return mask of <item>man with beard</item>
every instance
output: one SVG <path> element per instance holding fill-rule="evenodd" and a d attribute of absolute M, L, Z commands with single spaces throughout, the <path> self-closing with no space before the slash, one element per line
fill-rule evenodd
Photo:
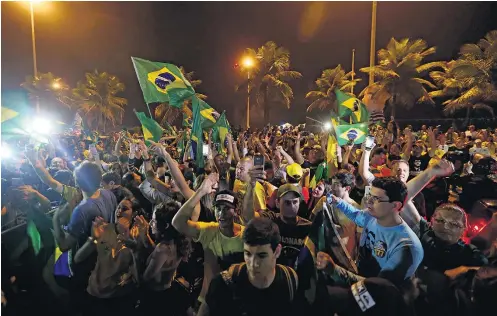
<path fill-rule="evenodd" d="M 296 295 L 298 288 L 298 279 L 295 271 L 291 268 L 276 264 L 282 250 L 281 239 L 277 225 L 267 218 L 256 218 L 249 222 L 243 234 L 244 250 L 244 263 L 234 265 L 213 279 L 207 295 L 205 308 L 198 315 L 205 316 L 209 315 L 230 316 L 245 315 L 249 316 L 290 315 L 301 315 L 302 310 L 299 299 Z"/>

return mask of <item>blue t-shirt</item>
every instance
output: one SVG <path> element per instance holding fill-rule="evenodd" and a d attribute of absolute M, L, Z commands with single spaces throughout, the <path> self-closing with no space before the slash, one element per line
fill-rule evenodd
<path fill-rule="evenodd" d="M 87 238 L 91 235 L 92 223 L 96 217 L 100 216 L 108 223 L 114 223 L 114 216 L 117 206 L 116 197 L 110 190 L 100 190 L 100 197 L 93 199 L 92 198 L 81 201 L 79 205 L 74 210 L 67 228 L 68 233 L 70 234 L 78 240 L 78 245 L 81 246 L 85 243 Z"/>
<path fill-rule="evenodd" d="M 366 211 L 359 210 L 344 201 L 340 201 L 336 206 L 350 219 L 363 229 L 360 241 L 358 269 L 361 276 L 368 277 L 379 276 L 390 280 L 395 283 L 403 281 L 413 276 L 423 259 L 423 249 L 419 239 L 405 222 L 393 227 L 383 227 L 377 223 L 377 219 L 372 216 Z"/>

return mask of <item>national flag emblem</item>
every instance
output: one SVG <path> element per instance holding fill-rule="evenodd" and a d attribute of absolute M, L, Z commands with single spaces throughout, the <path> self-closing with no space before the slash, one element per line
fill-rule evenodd
<path fill-rule="evenodd" d="M 19 113 L 13 110 L 2 106 L 1 109 L 1 121 L 2 123 L 15 117 L 19 115 Z"/>
<path fill-rule="evenodd" d="M 157 71 L 152 72 L 148 74 L 148 79 L 156 88 L 159 92 L 166 93 L 168 92 L 168 90 L 176 88 L 185 89 L 187 88 L 183 80 L 178 77 L 166 67 L 165 67 Z"/>
<path fill-rule="evenodd" d="M 346 144 L 350 141 L 353 141 L 354 144 L 360 144 L 364 141 L 366 136 L 368 132 L 368 127 L 366 123 L 359 123 L 361 124 L 341 125 L 335 127 L 336 131 L 338 144 L 342 146 Z"/>
<path fill-rule="evenodd" d="M 339 116 L 342 117 L 350 115 L 353 123 L 358 123 L 365 122 L 369 120 L 369 113 L 366 108 L 366 107 L 360 100 L 353 96 L 347 94 L 337 89 L 335 91 L 337 99 Z"/>
<path fill-rule="evenodd" d="M 134 57 L 132 59 L 141 89 L 143 93 L 144 99 L 147 104 L 159 102 L 166 102 L 170 105 L 179 108 L 183 105 L 183 101 L 193 96 L 195 92 L 192 86 L 184 76 L 179 68 L 172 64 L 158 62 L 154 62 Z"/>

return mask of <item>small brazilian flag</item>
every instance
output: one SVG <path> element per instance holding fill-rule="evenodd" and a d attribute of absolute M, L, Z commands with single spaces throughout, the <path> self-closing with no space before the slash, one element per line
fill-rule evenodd
<path fill-rule="evenodd" d="M 143 133 L 145 141 L 149 140 L 153 140 L 154 142 L 158 142 L 162 136 L 163 132 L 162 128 L 156 121 L 152 119 L 147 117 L 145 113 L 141 112 L 138 112 L 134 111 L 142 126 Z"/>
<path fill-rule="evenodd" d="M 183 75 L 178 67 L 172 64 L 158 62 L 154 62 L 134 57 L 132 59 L 139 82 L 143 93 L 144 99 L 147 104 L 159 102 L 166 102 L 172 106 L 179 108 L 182 106 L 184 100 L 194 95 L 195 91 L 189 82 Z"/>
<path fill-rule="evenodd" d="M 341 146 L 346 145 L 349 141 L 353 141 L 354 144 L 360 144 L 364 142 L 365 138 L 368 134 L 368 123 L 358 123 L 360 124 L 341 125 L 335 126 L 335 131 L 337 138 L 338 144 Z"/>
<path fill-rule="evenodd" d="M 13 118 L 14 118 L 19 115 L 19 113 L 9 108 L 1 106 L 1 123 L 2 123 Z"/>
<path fill-rule="evenodd" d="M 221 149 L 223 153 L 226 153 L 226 148 L 225 144 L 227 133 L 231 133 L 231 129 L 225 114 L 225 112 L 223 112 L 213 127 L 212 137 L 212 141 L 213 141 L 220 144 L 221 145 Z"/>
<path fill-rule="evenodd" d="M 360 100 L 337 89 L 335 90 L 338 106 L 339 117 L 342 117 L 350 115 L 352 123 L 358 123 L 367 122 L 369 119 L 369 113 L 364 104 Z"/>

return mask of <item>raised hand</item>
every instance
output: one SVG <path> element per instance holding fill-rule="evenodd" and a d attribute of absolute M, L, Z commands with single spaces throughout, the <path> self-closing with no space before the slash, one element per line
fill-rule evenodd
<path fill-rule="evenodd" d="M 324 252 L 318 252 L 317 256 L 316 257 L 316 268 L 321 271 L 325 270 L 334 269 L 335 265 L 336 265 L 330 255 Z"/>
<path fill-rule="evenodd" d="M 433 176 L 444 177 L 451 175 L 455 170 L 454 165 L 449 161 L 444 159 L 441 159 L 432 169 Z"/>
<path fill-rule="evenodd" d="M 256 186 L 256 182 L 264 182 L 266 178 L 266 172 L 264 171 L 262 166 L 254 166 L 249 170 L 250 182 L 252 186 Z"/>
<path fill-rule="evenodd" d="M 105 227 L 109 224 L 107 223 L 106 223 L 102 217 L 96 217 L 92 225 L 92 236 L 96 239 L 97 239 L 101 238 L 104 232 Z"/>
<path fill-rule="evenodd" d="M 219 174 L 214 172 L 213 172 L 207 176 L 202 183 L 199 189 L 199 190 L 205 194 L 208 194 L 216 192 L 217 187 L 219 180 Z"/>

